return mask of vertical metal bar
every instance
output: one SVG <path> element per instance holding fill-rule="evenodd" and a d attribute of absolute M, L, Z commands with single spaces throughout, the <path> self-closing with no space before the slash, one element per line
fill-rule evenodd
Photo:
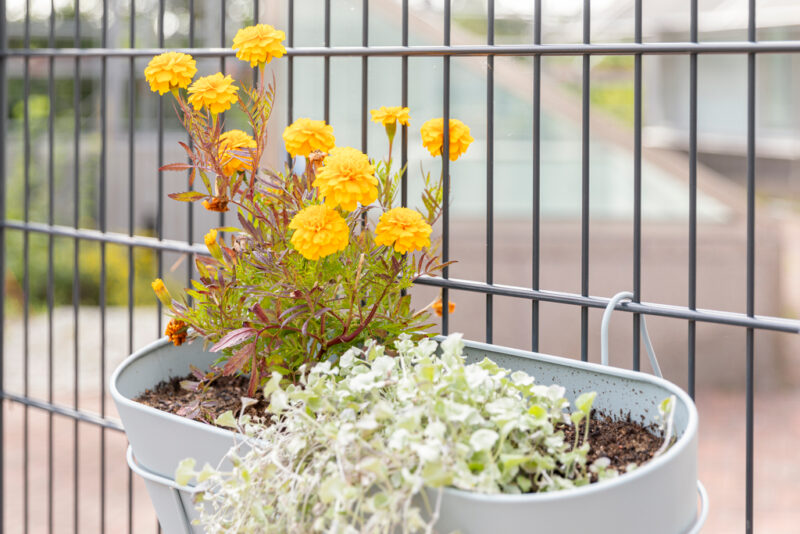
<path fill-rule="evenodd" d="M 755 236 L 755 167 L 756 149 L 755 140 L 756 128 L 755 117 L 756 95 L 756 55 L 751 51 L 748 55 L 747 106 L 747 272 L 746 276 L 747 308 L 747 316 L 754 317 Z M 754 461 L 754 330 L 750 326 L 746 332 L 746 533 L 751 534 L 754 529 L 753 521 Z M 756 43 L 756 0 L 749 0 L 748 27 L 748 40 Z"/>
<path fill-rule="evenodd" d="M 54 222 L 55 179 L 54 128 L 55 106 L 54 59 L 52 55 L 48 60 L 48 165 L 47 169 L 48 185 L 48 224 L 52 226 Z M 54 333 L 54 237 L 51 233 L 48 237 L 47 283 L 47 349 L 48 367 L 47 398 L 49 403 L 53 404 L 54 383 L 53 379 L 54 343 L 53 337 Z M 52 533 L 54 525 L 54 446 L 53 412 L 49 412 L 47 431 L 48 454 L 47 458 L 48 472 L 47 507 L 47 516 L 48 532 Z M 55 48 L 55 2 L 51 0 L 50 9 L 48 44 L 51 48 Z"/>
<path fill-rule="evenodd" d="M 106 187 L 107 139 L 107 57 L 102 55 L 101 60 L 100 101 L 100 116 L 101 144 L 99 168 L 99 225 L 100 231 L 105 232 L 107 228 L 106 219 Z M 100 241 L 100 270 L 99 293 L 100 321 L 100 393 L 100 406 L 101 416 L 106 416 L 106 402 L 105 398 L 106 382 L 106 242 Z M 105 531 L 106 504 L 105 500 L 106 480 L 106 435 L 105 428 L 101 426 L 100 433 L 100 513 L 100 521 L 101 531 Z M 101 40 L 102 46 L 106 49 L 108 42 L 108 2 L 104 1 L 102 5 L 102 19 Z"/>
<path fill-rule="evenodd" d="M 696 309 L 696 281 L 697 259 L 697 75 L 698 57 L 696 53 L 690 54 L 689 135 L 689 245 L 688 254 L 689 258 L 688 273 L 688 307 L 692 310 Z M 695 393 L 695 374 L 696 324 L 694 320 L 688 320 L 688 366 L 687 387 L 689 395 L 694 399 Z M 690 39 L 694 42 L 698 42 L 698 0 L 692 0 L 691 8 Z"/>
<path fill-rule="evenodd" d="M 449 239 L 450 235 L 449 206 L 450 193 L 449 156 L 450 85 L 450 57 L 446 55 L 443 59 L 443 135 L 442 158 L 443 193 L 442 220 L 442 261 L 446 263 L 449 259 Z M 442 334 L 446 336 L 449 332 L 449 291 L 445 286 L 442 290 Z M 445 0 L 444 9 L 444 46 L 450 46 L 451 10 L 451 0 Z M 449 276 L 449 268 L 445 267 L 441 273 L 446 280 Z"/>
<path fill-rule="evenodd" d="M 5 436 L 4 415 L 4 401 L 2 393 L 4 392 L 4 362 L 5 316 L 4 312 L 5 304 L 5 283 L 0 283 L 0 531 L 4 529 L 5 521 L 5 496 L 4 441 Z M 4 54 L 7 47 L 6 38 L 6 5 L 5 0 L 0 0 L 0 11 L 3 15 L 0 25 L 0 75 L 0 136 L 6 140 L 7 124 L 7 97 L 6 76 L 7 60 Z M 0 221 L 5 222 L 6 218 L 6 187 L 7 183 L 6 170 L 6 156 L 5 143 L 0 143 Z M 4 227 L 0 227 L 0 273 L 5 281 L 6 265 L 5 259 L 6 245 L 6 235 Z"/>
<path fill-rule="evenodd" d="M 164 164 L 164 110 L 163 99 L 158 98 L 157 127 L 157 157 L 159 169 L 157 173 L 156 204 L 157 213 L 156 216 L 156 234 L 159 240 L 163 240 L 163 173 L 160 169 Z M 159 0 L 159 7 L 157 24 L 158 38 L 158 47 L 164 49 L 164 32 L 165 0 Z M 162 336 L 162 326 L 163 306 L 159 299 L 157 301 L 157 328 L 156 337 Z M 157 250 L 157 275 L 159 278 L 163 277 L 163 251 Z M 224 18 L 221 23 L 224 29 Z M 223 6 L 226 2 L 220 2 Z"/>
<path fill-rule="evenodd" d="M 401 104 L 404 108 L 408 106 L 408 72 L 409 60 L 408 56 L 403 55 L 401 59 Z M 409 9 L 408 0 L 402 0 L 402 27 L 401 32 L 402 46 L 407 47 L 409 43 Z M 401 169 L 406 169 L 408 158 L 408 126 L 401 126 Z M 407 206 L 408 202 L 408 191 L 407 170 L 403 174 L 401 180 L 401 206 Z"/>
<path fill-rule="evenodd" d="M 486 260 L 486 284 L 493 284 L 494 244 L 494 185 L 493 180 L 494 158 L 494 56 L 490 55 L 487 58 L 486 115 L 487 119 L 486 132 Z M 485 337 L 486 343 L 493 343 L 493 296 L 487 293 L 485 307 L 486 320 L 485 331 Z M 488 0 L 487 9 L 487 44 L 493 46 L 495 41 L 494 29 L 495 15 L 495 9 L 494 0 Z"/>
<path fill-rule="evenodd" d="M 192 244 L 194 240 L 194 202 L 186 202 L 187 216 L 187 243 Z M 188 10 L 189 8 L 189 47 L 194 49 L 195 43 L 195 13 L 194 0 L 189 0 Z M 191 281 L 193 273 L 193 263 L 190 257 L 187 263 L 186 287 L 191 287 Z M 190 179 L 191 175 L 191 171 L 187 171 L 187 191 L 194 189 Z M 255 20 L 257 24 L 258 18 L 258 0 L 254 0 Z M 187 135 L 187 141 L 190 147 L 193 147 L 191 135 Z M 253 84 L 256 85 L 257 75 L 257 69 L 254 69 L 254 79 Z M 188 296 L 189 302 L 191 302 L 191 296 Z"/>
<path fill-rule="evenodd" d="M 361 149 L 366 154 L 368 138 L 367 134 L 368 114 L 368 58 L 365 54 L 362 58 L 361 72 L 362 76 L 361 81 Z M 368 0 L 362 0 L 362 46 L 367 47 L 369 40 L 369 5 Z"/>
<path fill-rule="evenodd" d="M 30 197 L 31 193 L 30 180 L 31 147 L 30 128 L 30 111 L 29 107 L 30 93 L 30 60 L 26 55 L 23 65 L 23 131 L 24 175 L 23 219 L 26 223 L 30 221 Z M 23 234 L 23 262 L 24 268 L 23 281 L 23 396 L 28 397 L 29 393 L 30 371 L 29 357 L 30 339 L 30 272 L 29 265 L 30 235 L 26 230 Z M 30 474 L 29 465 L 30 461 L 29 446 L 29 408 L 26 404 L 23 408 L 23 534 L 29 534 L 29 478 Z M 30 49 L 30 38 L 31 4 L 30 0 L 26 0 L 24 39 L 24 48 Z"/>
<path fill-rule="evenodd" d="M 446 56 L 441 59 L 443 64 L 442 73 L 442 105 L 443 109 L 442 124 L 443 137 L 442 142 L 442 184 L 444 191 L 442 205 L 442 262 L 450 262 L 450 56 Z M 442 287 L 442 335 L 448 335 L 450 328 L 450 304 L 448 288 Z M 444 46 L 450 46 L 450 0 L 445 0 L 444 7 Z M 450 277 L 450 267 L 445 267 L 442 271 L 442 277 L 446 279 Z"/>
<path fill-rule="evenodd" d="M 133 236 L 135 232 L 135 190 L 134 186 L 135 176 L 135 145 L 136 97 L 135 84 L 136 80 L 135 65 L 135 60 L 132 56 L 129 60 L 129 96 L 128 107 L 129 113 L 128 132 L 128 235 Z M 128 352 L 133 353 L 134 306 L 135 254 L 134 247 L 130 246 L 128 252 Z M 136 5 L 135 0 L 130 0 L 129 46 L 132 50 L 135 46 L 135 27 Z"/>
<path fill-rule="evenodd" d="M 226 48 L 226 22 L 227 18 L 226 13 L 226 8 L 227 2 L 220 2 L 220 48 Z M 226 56 L 220 56 L 220 71 L 224 74 L 226 70 Z M 225 212 L 219 212 L 219 226 L 224 227 L 225 225 Z M 224 113 L 219 116 L 220 121 L 224 121 Z M 163 25 L 162 27 L 162 39 L 163 37 Z M 163 199 L 163 193 L 159 198 Z M 161 335 L 160 331 L 158 335 Z"/>
<path fill-rule="evenodd" d="M 532 161 L 533 170 L 532 183 L 532 272 L 531 287 L 535 290 L 539 290 L 540 276 L 540 214 L 541 200 L 540 195 L 541 147 L 540 131 L 541 125 L 541 55 L 537 54 L 533 58 L 533 104 Z M 532 303 L 532 313 L 531 336 L 532 351 L 539 351 L 539 301 L 534 299 Z M 534 11 L 534 44 L 541 45 L 542 27 L 542 0 L 536 0 Z"/>
<path fill-rule="evenodd" d="M 634 59 L 634 199 L 633 234 L 633 302 L 640 302 L 641 296 L 641 206 L 642 194 L 641 190 L 642 150 L 642 54 L 635 54 Z M 633 369 L 637 371 L 640 369 L 640 314 L 636 313 L 633 316 Z M 642 43 L 642 0 L 636 0 L 635 7 L 635 43 Z"/>
<path fill-rule="evenodd" d="M 74 178 L 73 215 L 73 226 L 77 230 L 80 223 L 80 143 L 81 121 L 80 105 L 81 99 L 80 58 L 76 56 L 74 60 L 73 99 L 74 124 L 73 137 L 73 174 Z M 79 335 L 80 285 L 80 239 L 74 238 L 74 244 L 72 293 L 73 307 L 73 321 L 74 325 L 73 336 L 74 366 L 73 389 L 73 406 L 76 412 L 79 408 L 80 339 Z M 75 418 L 73 428 L 73 532 L 77 534 L 79 530 L 79 475 L 80 471 L 79 456 L 79 420 Z M 74 13 L 74 46 L 80 49 L 80 0 L 75 0 Z"/>
<path fill-rule="evenodd" d="M 588 296 L 589 286 L 589 213 L 590 143 L 590 63 L 591 57 L 587 54 L 583 54 L 582 89 L 582 196 L 581 219 L 581 292 L 582 296 Z M 581 361 L 588 361 L 588 306 L 581 306 Z M 590 0 L 583 0 L 583 44 L 590 44 Z"/>
<path fill-rule="evenodd" d="M 290 55 L 287 60 L 287 126 L 293 122 L 293 100 L 294 74 L 294 58 Z M 287 43 L 290 48 L 294 46 L 294 0 L 288 0 L 287 13 Z M 291 162 L 291 157 L 287 152 L 287 162 Z"/>
<path fill-rule="evenodd" d="M 324 59 L 323 104 L 324 110 L 324 119 L 326 123 L 330 124 L 330 56 L 326 55 Z M 324 9 L 324 47 L 331 47 L 331 0 L 325 0 Z"/>
<path fill-rule="evenodd" d="M 135 159 L 136 87 L 135 58 L 129 58 L 128 109 L 128 227 L 129 235 L 133 237 L 135 230 L 135 191 L 134 187 L 135 175 Z M 128 354 L 133 354 L 134 305 L 136 272 L 135 267 L 135 248 L 128 246 L 128 278 L 127 282 L 128 296 Z M 128 468 L 127 477 L 127 510 L 128 530 L 129 534 L 133 532 L 133 472 Z M 135 48 L 135 36 L 136 0 L 130 0 L 129 13 L 129 48 Z"/>

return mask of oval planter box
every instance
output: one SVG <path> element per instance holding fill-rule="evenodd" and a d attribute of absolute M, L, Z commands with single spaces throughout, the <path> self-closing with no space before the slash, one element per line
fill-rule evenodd
<path fill-rule="evenodd" d="M 570 402 L 582 392 L 597 391 L 594 408 L 612 415 L 629 414 L 633 420 L 652 421 L 660 402 L 671 395 L 676 395 L 674 425 L 677 441 L 666 453 L 635 471 L 601 483 L 553 493 L 517 495 L 485 495 L 448 488 L 444 490 L 436 532 L 446 533 L 458 530 L 462 534 L 484 534 L 488 532 L 532 532 L 642 534 L 685 534 L 698 532 L 705 518 L 707 499 L 703 498 L 703 509 L 698 512 L 697 490 L 704 497 L 696 472 L 698 418 L 695 406 L 690 397 L 676 386 L 662 379 L 640 373 L 562 358 L 479 343 L 465 341 L 465 353 L 470 363 L 488 357 L 505 368 L 528 372 L 540 385 L 559 384 L 565 387 Z M 134 471 L 143 477 L 165 534 L 203 533 L 203 529 L 190 523 L 197 516 L 192 499 L 192 487 L 179 487 L 173 480 L 175 468 L 182 459 L 193 456 L 201 466 L 206 462 L 216 466 L 234 443 L 235 433 L 148 407 L 131 400 L 145 390 L 170 377 L 186 375 L 191 364 L 204 369 L 219 356 L 202 350 L 200 343 L 175 347 L 164 339 L 143 348 L 126 359 L 113 373 L 110 388 L 129 440 L 128 461 Z"/>

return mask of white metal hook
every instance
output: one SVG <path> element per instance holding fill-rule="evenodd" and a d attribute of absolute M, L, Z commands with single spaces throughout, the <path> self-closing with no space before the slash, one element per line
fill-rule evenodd
<path fill-rule="evenodd" d="M 605 366 L 609 366 L 608 345 L 608 329 L 612 312 L 619 303 L 624 300 L 632 300 L 634 296 L 632 292 L 620 292 L 613 296 L 609 301 L 606 307 L 602 318 L 601 327 L 601 363 Z M 661 378 L 662 374 L 647 330 L 645 318 L 642 314 L 640 318 L 640 331 L 653 371 L 656 376 Z"/>

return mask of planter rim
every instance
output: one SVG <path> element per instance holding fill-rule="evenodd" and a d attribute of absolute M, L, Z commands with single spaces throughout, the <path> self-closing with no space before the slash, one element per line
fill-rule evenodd
<path fill-rule="evenodd" d="M 533 353 L 521 350 L 483 343 L 464 340 L 465 347 L 490 352 L 497 352 L 499 348 L 505 353 L 524 359 L 544 361 L 562 366 L 608 374 L 641 382 L 647 382 L 666 389 L 673 394 L 686 406 L 688 414 L 687 425 L 682 435 L 664 454 L 629 473 L 625 473 L 612 479 L 575 488 L 541 493 L 514 494 L 494 493 L 490 494 L 464 490 L 452 487 L 444 487 L 443 491 L 457 496 L 465 500 L 482 501 L 489 499 L 495 502 L 506 503 L 543 502 L 595 493 L 646 476 L 650 472 L 659 468 L 689 445 L 690 439 L 681 439 L 684 435 L 691 436 L 697 433 L 698 415 L 694 402 L 682 389 L 667 380 L 645 373 L 539 353 Z M 220 428 L 156 409 L 127 398 L 118 391 L 116 384 L 120 375 L 137 360 L 144 357 L 154 350 L 172 344 L 168 338 L 164 337 L 149 344 L 136 351 L 122 362 L 111 376 L 110 389 L 113 399 L 118 403 L 150 412 L 168 420 L 204 429 L 206 431 L 236 440 L 237 434 L 229 430 Z"/>

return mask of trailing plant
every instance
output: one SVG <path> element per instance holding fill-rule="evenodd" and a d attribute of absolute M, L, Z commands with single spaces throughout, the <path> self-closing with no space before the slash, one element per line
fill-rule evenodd
<path fill-rule="evenodd" d="M 184 485 L 196 477 L 202 491 L 197 505 L 207 532 L 348 532 L 431 532 L 444 486 L 488 494 L 556 491 L 588 484 L 594 475 L 599 479 L 617 476 L 604 457 L 587 464 L 589 419 L 595 392 L 579 395 L 572 410 L 563 386 L 538 384 L 523 371 L 509 372 L 488 359 L 467 366 L 459 333 L 444 339 L 439 356 L 435 340 L 423 339 L 416 343 L 406 334 L 394 343 L 395 357 L 381 344 L 369 343 L 365 349 L 349 348 L 335 366 L 326 361 L 311 367 L 298 384 L 286 385 L 276 373 L 263 389 L 269 401 L 267 420 L 260 421 L 226 412 L 217 419 L 218 424 L 237 429 L 245 436 L 229 454 L 232 470 L 206 465 L 198 472 L 193 459 L 183 461 L 176 472 L 176 481 Z M 576 432 L 575 443 L 565 440 L 563 426 L 583 422 L 585 433 Z"/>
<path fill-rule="evenodd" d="M 168 52 L 155 57 L 144 71 L 153 91 L 173 94 L 176 111 L 192 141 L 181 144 L 189 161 L 165 165 L 162 170 L 188 172 L 191 184 L 199 177 L 203 189 L 169 194 L 175 201 L 200 202 L 208 211 L 235 211 L 240 226 L 211 229 L 204 239 L 210 255 L 194 259 L 199 276 L 185 294 L 174 298 L 159 279 L 152 286 L 172 317 L 166 333 L 177 344 L 199 336 L 221 356 L 211 374 L 186 385 L 199 388 L 218 376 L 249 373 L 251 394 L 275 372 L 296 384 L 315 362 L 335 362 L 346 350 L 372 339 L 391 344 L 403 332 L 421 338 L 429 324 L 428 308 L 415 312 L 406 291 L 418 276 L 435 274 L 444 266 L 431 248 L 430 234 L 442 208 L 442 181 L 426 177 L 421 201 L 424 212 L 397 205 L 397 193 L 406 170 L 392 165 L 392 146 L 398 123 L 409 125 L 409 108 L 385 106 L 373 111 L 373 120 L 385 126 L 390 154 L 378 162 L 353 147 L 336 146 L 332 127 L 323 121 L 300 118 L 284 130 L 283 139 L 291 160 L 281 171 L 264 170 L 258 166 L 267 144 L 267 126 L 275 99 L 275 80 L 265 82 L 265 64 L 284 55 L 283 32 L 262 24 L 241 29 L 233 39 L 237 57 L 259 70 L 258 82 L 251 88 L 220 72 L 194 80 L 195 60 L 184 53 Z M 450 159 L 458 159 L 473 140 L 466 125 L 454 119 L 450 121 Z M 421 127 L 423 143 L 435 156 L 442 155 L 443 119 L 433 119 Z M 226 129 L 223 114 L 236 103 L 248 121 L 249 132 Z M 304 171 L 296 172 L 295 158 L 304 158 Z"/>

